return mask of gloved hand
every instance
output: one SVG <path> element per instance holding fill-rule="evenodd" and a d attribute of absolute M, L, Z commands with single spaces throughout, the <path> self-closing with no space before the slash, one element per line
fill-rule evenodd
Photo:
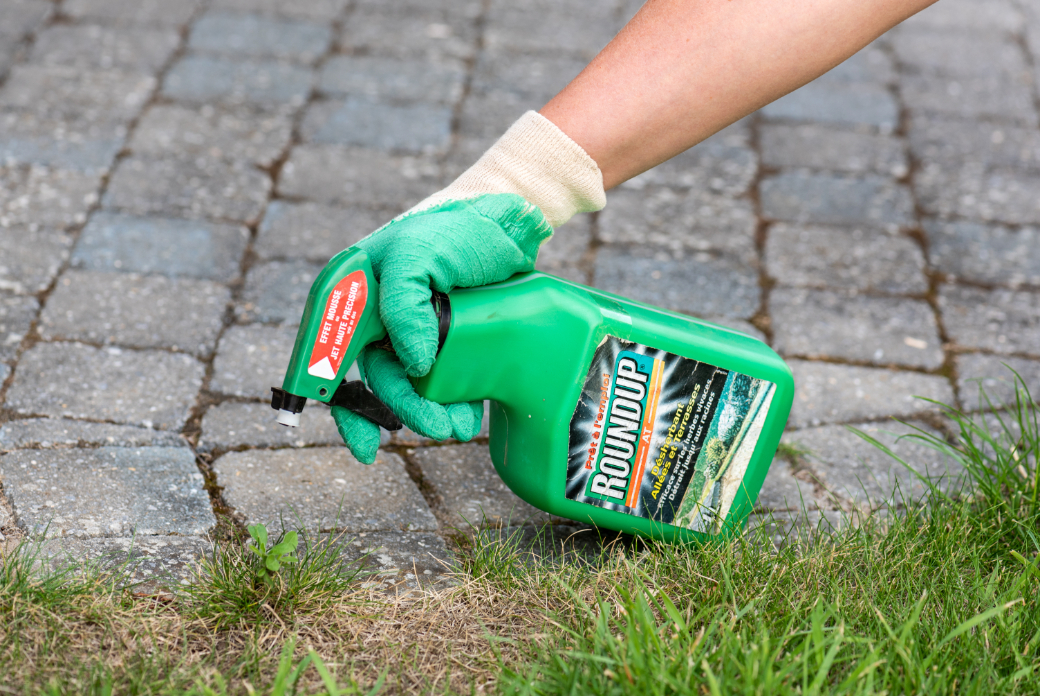
<path fill-rule="evenodd" d="M 397 218 L 356 244 L 367 252 L 379 285 L 380 315 L 396 353 L 370 346 L 363 350 L 357 362 L 368 387 L 415 432 L 430 438 L 467 441 L 478 433 L 483 414 L 483 402 L 441 405 L 419 397 L 407 378 L 424 376 L 432 367 L 438 347 L 438 321 L 430 302 L 431 288 L 446 293 L 457 287 L 473 287 L 504 280 L 516 273 L 533 270 L 540 245 L 551 236 L 553 229 L 577 213 L 601 209 L 605 203 L 602 176 L 596 164 L 582 149 L 552 123 L 535 112 L 528 112 L 472 167 L 448 187 Z M 359 462 L 373 463 L 379 442 L 379 427 L 342 407 L 332 407 L 332 415 L 345 442 Z"/>

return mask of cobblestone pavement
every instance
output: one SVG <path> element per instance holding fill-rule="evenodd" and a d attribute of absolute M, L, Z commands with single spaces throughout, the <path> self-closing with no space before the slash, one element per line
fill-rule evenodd
<path fill-rule="evenodd" d="M 327 411 L 310 407 L 299 430 L 278 429 L 264 400 L 284 371 L 305 293 L 324 260 L 463 171 L 522 111 L 542 105 L 606 43 L 638 5 L 620 0 L 3 0 L 0 11 L 0 531 L 9 542 L 27 535 L 76 558 L 125 553 L 133 537 L 145 571 L 177 570 L 206 547 L 219 514 L 343 535 L 355 556 L 367 550 L 387 581 L 438 576 L 449 536 L 470 523 L 538 524 L 547 518 L 513 497 L 493 473 L 485 444 L 434 444 L 406 432 L 390 437 L 375 466 L 361 467 L 340 444 Z M 837 521 L 838 512 L 881 508 L 897 489 L 918 496 L 921 484 L 842 427 L 854 423 L 889 441 L 904 430 L 891 415 L 940 431 L 945 425 L 919 395 L 972 408 L 980 377 L 1006 400 L 1002 362 L 1010 363 L 1040 392 L 1040 2 L 1036 0 L 943 0 L 823 77 L 610 194 L 605 211 L 571 221 L 543 251 L 542 270 L 742 329 L 771 343 L 791 364 L 799 386 L 786 440 L 808 452 L 795 462 L 777 459 L 758 504 L 781 522 L 804 504 L 818 520 Z M 956 476 L 938 456 L 904 441 L 896 445 L 923 474 Z"/>

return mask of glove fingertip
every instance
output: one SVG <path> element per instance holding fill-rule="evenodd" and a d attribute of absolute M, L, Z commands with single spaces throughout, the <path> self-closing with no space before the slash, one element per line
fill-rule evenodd
<path fill-rule="evenodd" d="M 467 442 L 471 440 L 479 433 L 483 414 L 483 403 L 479 402 L 454 404 L 448 407 L 448 413 L 452 423 L 453 438 L 461 442 Z"/>
<path fill-rule="evenodd" d="M 337 426 L 337 430 L 353 456 L 360 462 L 367 465 L 374 463 L 380 442 L 380 432 L 378 426 L 364 418 L 342 407 L 332 406 L 332 414 Z"/>

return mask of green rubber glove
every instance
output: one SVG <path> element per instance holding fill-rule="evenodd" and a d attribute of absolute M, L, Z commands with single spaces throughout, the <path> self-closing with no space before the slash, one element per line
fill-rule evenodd
<path fill-rule="evenodd" d="M 379 287 L 380 315 L 397 354 L 369 346 L 359 357 L 359 367 L 369 388 L 416 433 L 441 441 L 450 437 L 466 442 L 478 433 L 483 415 L 483 402 L 440 405 L 418 396 L 408 378 L 427 374 L 434 363 L 438 345 L 438 320 L 431 303 L 431 288 L 446 293 L 457 287 L 474 287 L 504 280 L 516 273 L 533 270 L 540 245 L 553 233 L 539 208 L 515 194 L 487 194 L 468 200 L 443 202 L 428 209 L 399 217 L 357 244 L 368 253 Z M 333 407 L 332 413 L 343 439 L 359 462 L 372 463 L 379 443 L 379 426 L 343 408 Z"/>

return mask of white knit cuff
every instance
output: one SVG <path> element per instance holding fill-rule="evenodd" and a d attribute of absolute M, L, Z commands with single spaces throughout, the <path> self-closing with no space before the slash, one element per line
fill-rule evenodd
<path fill-rule="evenodd" d="M 461 200 L 492 193 L 514 193 L 540 208 L 546 219 L 554 229 L 578 213 L 601 210 L 606 203 L 602 174 L 596 162 L 576 143 L 548 119 L 534 111 L 528 111 L 471 167 L 446 188 L 424 200 L 411 211 L 418 211 L 447 200 Z"/>

